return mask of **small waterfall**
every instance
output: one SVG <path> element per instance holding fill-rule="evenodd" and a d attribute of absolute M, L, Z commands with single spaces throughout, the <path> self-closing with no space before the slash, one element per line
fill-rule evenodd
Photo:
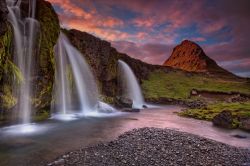
<path fill-rule="evenodd" d="M 18 98 L 18 103 L 17 110 L 19 113 L 19 119 L 21 119 L 23 124 L 30 123 L 31 117 L 31 109 L 32 86 L 33 88 L 32 81 L 32 76 L 34 76 L 34 58 L 37 51 L 37 35 L 39 32 L 39 22 L 35 19 L 36 7 L 36 0 L 29 0 L 29 16 L 26 18 L 21 18 L 20 9 L 21 0 L 7 0 L 7 2 L 9 13 L 8 19 L 12 25 L 14 30 L 14 53 L 13 55 L 14 59 L 14 63 L 18 66 L 22 73 L 24 78 L 24 82 L 20 86 L 13 84 L 15 85 L 14 89 L 15 93 Z"/>
<path fill-rule="evenodd" d="M 72 46 L 65 35 L 62 32 L 59 37 L 58 41 L 55 47 L 56 70 L 55 81 L 54 93 L 55 103 L 54 102 L 55 107 L 54 109 L 58 112 L 65 114 L 69 113 L 70 109 L 72 112 L 73 105 L 76 105 L 76 103 L 72 101 L 78 101 L 79 108 L 82 115 L 90 115 L 93 111 L 97 113 L 98 107 L 98 92 L 96 84 L 93 76 L 90 70 L 88 65 L 85 61 L 82 54 Z M 70 70 L 73 76 L 73 80 L 70 79 L 68 74 Z M 73 88 L 74 92 L 71 92 Z M 76 96 L 73 95 L 76 94 Z"/>
<path fill-rule="evenodd" d="M 142 94 L 141 89 L 137 80 L 132 70 L 124 61 L 120 60 L 118 60 L 120 74 L 122 79 L 121 81 L 122 85 L 122 90 L 123 96 L 124 96 L 132 100 L 133 102 L 133 108 L 142 108 L 144 104 L 144 99 Z"/>

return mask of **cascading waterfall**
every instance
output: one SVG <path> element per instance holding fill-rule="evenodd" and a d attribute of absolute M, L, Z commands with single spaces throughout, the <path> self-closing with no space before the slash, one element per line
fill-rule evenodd
<path fill-rule="evenodd" d="M 98 108 L 98 92 L 96 84 L 93 76 L 90 70 L 88 65 L 85 61 L 82 54 L 72 46 L 65 35 L 62 32 L 59 37 L 58 41 L 55 47 L 56 65 L 56 71 L 54 92 L 55 104 L 54 102 L 55 107 L 54 109 L 58 112 L 65 114 L 69 113 L 70 110 L 72 110 L 72 105 L 76 104 L 73 102 L 72 86 L 69 86 L 73 83 L 73 87 L 75 87 L 75 93 L 77 97 L 79 102 L 77 104 L 82 115 L 88 115 L 94 113 L 92 112 L 97 112 Z M 71 70 L 73 77 L 73 81 L 70 83 L 69 75 L 67 75 Z M 76 101 L 75 97 L 74 101 Z"/>
<path fill-rule="evenodd" d="M 19 119 L 21 119 L 23 124 L 30 123 L 31 115 L 31 108 L 32 86 L 33 88 L 32 81 L 32 77 L 34 74 L 34 70 L 33 66 L 34 62 L 34 58 L 37 51 L 37 35 L 39 32 L 39 22 L 35 18 L 36 10 L 36 0 L 29 0 L 29 16 L 23 19 L 21 16 L 20 11 L 21 0 L 7 0 L 7 2 L 9 13 L 8 19 L 12 26 L 14 30 L 14 52 L 13 56 L 14 58 L 14 62 L 19 68 L 22 73 L 24 78 L 24 82 L 19 86 L 16 85 L 14 88 L 15 93 L 18 98 L 18 103 L 17 110 L 19 113 Z"/>
<path fill-rule="evenodd" d="M 132 108 L 142 108 L 144 104 L 144 99 L 142 94 L 141 89 L 137 80 L 132 70 L 124 61 L 120 60 L 118 60 L 120 74 L 122 78 L 121 82 L 122 84 L 122 90 L 123 96 L 124 96 L 132 100 L 133 102 Z"/>

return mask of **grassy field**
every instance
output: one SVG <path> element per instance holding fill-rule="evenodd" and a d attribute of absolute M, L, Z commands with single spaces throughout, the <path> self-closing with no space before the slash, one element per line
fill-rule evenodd
<path fill-rule="evenodd" d="M 247 94 L 250 94 L 250 82 L 246 82 L 226 81 L 219 78 L 210 78 L 199 75 L 193 74 L 187 74 L 183 72 L 178 71 L 174 72 L 165 73 L 161 71 L 157 71 L 150 74 L 148 79 L 142 81 L 142 87 L 145 98 L 157 98 L 162 97 L 178 99 L 184 99 L 184 100 L 189 98 L 190 91 L 193 89 L 202 90 L 221 92 L 239 92 Z"/>
<path fill-rule="evenodd" d="M 180 115 L 184 116 L 191 117 L 199 119 L 208 120 L 212 120 L 214 116 L 221 112 L 223 110 L 227 110 L 231 111 L 233 116 L 244 117 L 250 117 L 250 102 L 240 103 L 227 103 L 221 102 L 219 103 L 211 104 L 206 107 L 208 108 L 200 109 L 189 109 L 180 113 Z"/>
<path fill-rule="evenodd" d="M 215 116 L 224 110 L 226 110 L 231 111 L 231 112 L 233 116 L 233 123 L 234 127 L 238 127 L 240 125 L 238 119 L 240 117 L 249 117 L 250 119 L 250 102 L 240 103 L 225 103 L 221 102 L 219 103 L 211 104 L 206 107 L 208 108 L 198 109 L 188 109 L 184 111 L 179 113 L 180 117 L 181 116 L 189 117 L 202 120 L 206 120 L 211 121 L 213 118 Z"/>

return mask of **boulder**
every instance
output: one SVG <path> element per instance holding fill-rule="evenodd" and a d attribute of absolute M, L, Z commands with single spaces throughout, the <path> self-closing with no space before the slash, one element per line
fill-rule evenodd
<path fill-rule="evenodd" d="M 7 17 L 8 11 L 7 7 L 6 0 L 1 0 L 0 3 L 0 36 L 4 35 L 5 33 L 5 31 L 6 33 L 8 29 L 7 24 Z"/>
<path fill-rule="evenodd" d="M 192 90 L 191 93 L 192 96 L 194 96 L 198 95 L 198 92 L 196 90 Z"/>
<path fill-rule="evenodd" d="M 230 111 L 226 110 L 223 111 L 214 117 L 212 121 L 213 123 L 213 125 L 224 128 L 233 128 L 233 120 L 232 113 Z"/>
<path fill-rule="evenodd" d="M 124 97 L 117 97 L 116 104 L 118 107 L 123 108 L 132 108 L 133 102 L 132 100 Z"/>
<path fill-rule="evenodd" d="M 250 131 L 250 118 L 242 118 L 240 119 L 240 123 L 241 125 L 240 124 L 241 129 L 245 130 Z"/>

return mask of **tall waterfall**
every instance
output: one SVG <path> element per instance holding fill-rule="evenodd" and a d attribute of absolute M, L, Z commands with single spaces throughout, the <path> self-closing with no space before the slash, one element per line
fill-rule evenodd
<path fill-rule="evenodd" d="M 79 106 L 76 111 L 78 112 L 80 111 L 84 115 L 90 114 L 94 111 L 98 111 L 98 92 L 96 83 L 87 63 L 85 61 L 82 54 L 72 46 L 65 35 L 62 32 L 59 37 L 58 41 L 55 47 L 56 72 L 55 77 L 55 83 L 54 92 L 55 104 L 54 102 L 55 107 L 54 109 L 58 112 L 65 114 L 69 113 L 72 109 L 77 109 L 73 105 L 79 105 Z M 77 103 L 74 101 L 78 101 Z"/>
<path fill-rule="evenodd" d="M 20 85 L 15 85 L 14 90 L 18 99 L 17 110 L 19 114 L 19 119 L 25 124 L 30 122 L 31 118 L 31 105 L 32 89 L 33 85 L 32 84 L 32 77 L 34 74 L 34 56 L 37 52 L 37 36 L 39 32 L 39 22 L 35 19 L 36 11 L 36 0 L 29 0 L 29 16 L 26 18 L 22 18 L 20 11 L 21 0 L 7 0 L 7 3 L 9 12 L 8 19 L 12 25 L 14 32 L 14 53 L 13 55 L 14 59 L 14 63 L 18 66 L 22 73 L 24 78 L 24 82 Z"/>
<path fill-rule="evenodd" d="M 142 94 L 141 89 L 137 80 L 132 70 L 124 61 L 120 60 L 118 60 L 120 75 L 121 73 L 122 81 L 121 79 L 122 86 L 123 96 L 127 97 L 133 101 L 133 108 L 142 108 L 144 104 L 144 99 Z"/>

